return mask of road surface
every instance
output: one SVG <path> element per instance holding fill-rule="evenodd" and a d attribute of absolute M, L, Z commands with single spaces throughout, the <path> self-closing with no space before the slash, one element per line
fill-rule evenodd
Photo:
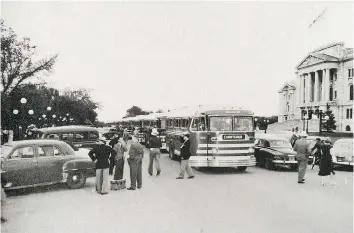
<path fill-rule="evenodd" d="M 353 232 L 353 177 L 350 171 L 336 171 L 336 186 L 321 186 L 317 167 L 313 170 L 308 170 L 305 184 L 297 184 L 297 173 L 285 168 L 274 171 L 270 171 L 256 167 L 249 168 L 246 172 L 239 172 L 234 169 L 206 169 L 195 171 L 196 175 L 195 179 L 176 180 L 179 169 L 179 163 L 168 158 L 167 154 L 163 154 L 161 158 L 162 173 L 159 177 L 149 176 L 147 171 L 148 155 L 145 154 L 143 165 L 143 189 L 134 191 L 123 190 L 119 191 L 112 191 L 107 195 L 98 195 L 94 190 L 94 178 L 89 178 L 84 188 L 77 190 L 69 190 L 63 185 L 57 185 L 21 191 L 10 192 L 4 209 L 8 222 L 2 224 L 2 233 L 64 233 L 130 232 L 135 233 L 201 233 L 231 232 L 252 233 L 346 233 Z M 124 177 L 128 178 L 129 168 L 126 163 Z"/>

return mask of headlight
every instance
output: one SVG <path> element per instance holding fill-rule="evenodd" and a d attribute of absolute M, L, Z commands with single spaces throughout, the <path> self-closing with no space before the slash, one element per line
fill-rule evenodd
<path fill-rule="evenodd" d="M 213 154 L 217 154 L 218 153 L 218 149 L 217 148 L 213 148 L 212 151 Z"/>
<path fill-rule="evenodd" d="M 161 142 L 165 142 L 165 139 L 163 138 L 162 137 Z"/>

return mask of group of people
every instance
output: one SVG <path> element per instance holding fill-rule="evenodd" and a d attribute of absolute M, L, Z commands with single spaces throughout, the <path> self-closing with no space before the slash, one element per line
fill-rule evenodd
<path fill-rule="evenodd" d="M 296 158 L 298 162 L 298 183 L 301 184 L 306 183 L 304 178 L 306 173 L 309 157 L 311 155 L 313 155 L 312 169 L 318 161 L 319 165 L 319 171 L 318 175 L 321 176 L 321 185 L 325 185 L 325 177 L 330 176 L 331 180 L 330 184 L 336 184 L 333 180 L 333 176 L 335 173 L 333 170 L 333 166 L 332 157 L 330 153 L 330 149 L 332 148 L 332 144 L 330 138 L 326 138 L 324 141 L 319 138 L 316 139 L 316 143 L 311 149 L 308 141 L 306 140 L 307 136 L 306 132 L 302 132 L 299 134 L 294 134 L 290 140 L 291 145 L 293 146 L 293 150 L 297 152 Z"/>
<path fill-rule="evenodd" d="M 109 142 L 109 146 L 102 142 L 96 147 L 89 151 L 89 156 L 96 164 L 96 192 L 103 195 L 108 193 L 110 188 L 109 185 L 109 175 L 113 175 L 114 170 L 114 180 L 119 180 L 123 179 L 125 159 L 125 152 L 128 152 L 129 157 L 127 159 L 130 169 L 130 178 L 131 184 L 128 190 L 142 189 L 142 160 L 144 156 L 144 147 L 139 142 L 137 138 L 138 136 L 136 130 L 131 137 L 125 130 L 122 136 L 118 135 Z M 161 139 L 159 138 L 157 129 L 153 129 L 146 146 L 150 151 L 150 159 L 148 169 L 148 173 L 153 177 L 153 166 L 155 162 L 156 176 L 160 176 L 161 172 L 160 159 L 161 155 L 160 151 L 161 143 Z M 181 148 L 180 160 L 181 164 L 180 167 L 180 173 L 177 179 L 184 179 L 185 172 L 187 172 L 189 180 L 195 177 L 189 163 L 189 159 L 191 155 L 190 148 L 189 134 L 185 133 L 181 138 L 182 147 Z M 128 148 L 128 143 L 130 144 L 129 149 Z"/>

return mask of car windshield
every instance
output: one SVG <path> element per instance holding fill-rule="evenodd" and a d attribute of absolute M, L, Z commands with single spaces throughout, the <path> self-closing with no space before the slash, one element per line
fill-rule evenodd
<path fill-rule="evenodd" d="M 232 117 L 228 116 L 216 116 L 218 117 L 213 116 L 209 118 L 210 126 L 210 131 L 232 131 Z"/>
<path fill-rule="evenodd" d="M 282 140 L 269 140 L 270 146 L 271 147 L 281 147 L 292 148 L 290 143 L 288 141 Z"/>
<path fill-rule="evenodd" d="M 252 131 L 253 127 L 252 121 L 252 117 L 243 117 L 235 116 L 234 119 L 234 131 Z"/>
<path fill-rule="evenodd" d="M 6 145 L 2 145 L 1 148 L 1 154 L 5 156 L 6 157 L 11 151 L 13 147 L 14 146 Z"/>

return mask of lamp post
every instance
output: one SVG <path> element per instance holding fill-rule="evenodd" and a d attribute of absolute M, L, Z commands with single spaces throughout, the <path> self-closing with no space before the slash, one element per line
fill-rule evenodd
<path fill-rule="evenodd" d="M 22 109 L 21 113 L 22 117 L 21 136 L 22 140 L 24 138 L 23 129 L 25 128 L 24 117 L 24 106 L 27 102 L 27 99 L 25 98 L 21 98 L 20 103 L 21 101 L 21 111 Z"/>
<path fill-rule="evenodd" d="M 264 120 L 265 124 L 265 135 L 267 132 L 267 128 L 269 123 L 269 119 L 266 119 Z"/>
<path fill-rule="evenodd" d="M 254 118 L 255 124 L 255 128 L 257 131 L 257 124 L 258 118 Z"/>
<path fill-rule="evenodd" d="M 17 134 L 18 132 L 18 123 L 17 125 L 18 121 L 17 123 L 17 117 L 13 120 L 16 122 L 13 129 L 14 130 L 14 134 L 19 135 Z M 19 111 L 16 109 L 15 110 L 14 108 L 13 113 L 16 117 L 18 115 Z M 16 137 L 17 139 L 17 136 Z"/>
<path fill-rule="evenodd" d="M 306 114 L 304 117 L 304 123 L 306 120 L 306 133 L 308 133 L 308 128 L 309 116 Z"/>
<path fill-rule="evenodd" d="M 329 118 L 329 116 L 328 115 L 324 116 L 324 112 L 322 111 L 324 111 L 324 107 L 321 107 L 319 111 L 319 135 L 323 134 L 322 133 L 322 126 L 323 122 L 321 121 L 326 120 L 326 123 Z"/>
<path fill-rule="evenodd" d="M 52 115 L 53 121 L 55 124 L 55 121 L 56 115 L 54 114 Z M 56 126 L 54 124 L 52 125 Z"/>

